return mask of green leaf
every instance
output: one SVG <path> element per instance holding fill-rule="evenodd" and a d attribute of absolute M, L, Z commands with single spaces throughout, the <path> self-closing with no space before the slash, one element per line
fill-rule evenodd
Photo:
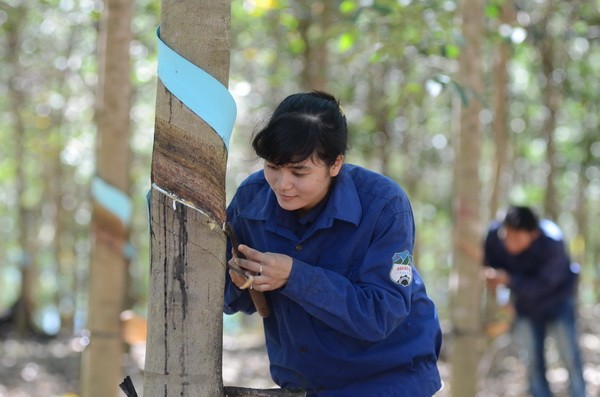
<path fill-rule="evenodd" d="M 339 37 L 337 45 L 338 49 L 341 53 L 347 52 L 349 50 L 354 46 L 355 42 L 355 37 L 352 33 L 346 32 Z"/>
<path fill-rule="evenodd" d="M 279 18 L 280 23 L 288 29 L 291 30 L 297 29 L 299 24 L 298 19 L 294 16 L 289 13 L 282 13 Z"/>
<path fill-rule="evenodd" d="M 500 8 L 495 5 L 487 5 L 485 8 L 485 15 L 487 18 L 494 19 L 498 18 L 500 14 Z"/>
<path fill-rule="evenodd" d="M 298 38 L 294 38 L 289 41 L 289 47 L 293 54 L 300 54 L 304 52 L 306 48 L 305 42 L 302 39 Z"/>
<path fill-rule="evenodd" d="M 444 56 L 451 59 L 457 59 L 460 54 L 460 48 L 457 46 L 453 44 L 448 44 L 443 46 L 442 46 L 441 50 L 442 56 Z"/>
<path fill-rule="evenodd" d="M 415 82 L 411 82 L 406 85 L 406 92 L 410 94 L 417 94 L 421 93 L 422 89 L 422 86 L 419 84 Z"/>
<path fill-rule="evenodd" d="M 349 0 L 345 0 L 340 4 L 339 9 L 342 14 L 350 14 L 356 11 L 358 7 L 358 5 L 355 1 Z"/>

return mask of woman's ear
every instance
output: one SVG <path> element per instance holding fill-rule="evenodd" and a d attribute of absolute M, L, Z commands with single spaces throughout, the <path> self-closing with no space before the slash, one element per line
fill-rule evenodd
<path fill-rule="evenodd" d="M 344 155 L 340 154 L 341 155 L 338 155 L 334 163 L 330 168 L 329 173 L 330 171 L 330 176 L 334 177 L 338 175 L 344 162 Z"/>

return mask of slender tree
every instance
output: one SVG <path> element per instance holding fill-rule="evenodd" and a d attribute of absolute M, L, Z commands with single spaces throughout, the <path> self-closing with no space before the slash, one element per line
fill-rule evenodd
<path fill-rule="evenodd" d="M 507 184 L 507 178 L 506 171 L 509 153 L 508 114 L 508 71 L 507 69 L 511 54 L 511 49 L 510 38 L 502 37 L 495 55 L 493 70 L 494 82 L 494 118 L 492 124 L 492 131 L 494 140 L 495 154 L 491 196 L 490 195 L 489 216 L 491 220 L 495 217 L 501 203 L 507 198 L 505 195 Z M 501 6 L 499 23 L 504 25 L 513 23 L 515 17 L 514 6 L 511 1 L 505 1 Z"/>
<path fill-rule="evenodd" d="M 34 248 L 30 237 L 34 226 L 32 210 L 25 199 L 27 177 L 24 159 L 26 155 L 27 137 L 27 129 L 24 109 L 26 97 L 22 87 L 17 84 L 23 77 L 22 70 L 19 60 L 19 56 L 23 38 L 23 25 L 18 22 L 25 19 L 28 13 L 27 7 L 24 3 L 13 7 L 7 8 L 9 17 L 6 22 L 7 56 L 7 72 L 11 77 L 8 87 L 8 99 L 12 122 L 13 138 L 15 145 L 15 161 L 16 165 L 15 178 L 15 193 L 18 206 L 18 243 L 21 251 L 19 262 L 21 273 L 21 286 L 20 295 L 15 306 L 15 323 L 17 331 L 22 335 L 32 332 L 35 328 L 33 322 L 35 279 L 36 281 L 35 269 Z"/>
<path fill-rule="evenodd" d="M 159 82 L 157 92 L 150 206 L 151 210 L 151 262 L 148 305 L 148 331 L 144 383 L 144 396 L 223 396 L 222 373 L 222 317 L 225 253 L 226 241 L 221 227 L 225 219 L 225 177 L 227 150 L 222 138 Z M 229 42 L 230 0 L 207 0 L 185 1 L 163 0 L 160 33 L 162 41 L 175 52 L 226 86 L 229 72 Z M 211 95 L 198 86 L 196 95 Z"/>
<path fill-rule="evenodd" d="M 121 197 L 127 197 L 130 185 L 129 174 L 130 153 L 129 149 L 131 96 L 132 88 L 130 77 L 130 45 L 132 34 L 130 26 L 132 18 L 132 0 L 105 0 L 99 39 L 99 77 L 96 118 L 98 128 L 96 160 L 98 188 L 94 197 L 94 208 L 92 220 L 92 246 L 89 279 L 89 304 L 87 325 L 90 332 L 90 342 L 83 355 L 81 377 L 82 396 L 117 397 L 119 383 L 122 377 L 121 360 L 124 345 L 121 340 L 119 314 L 123 309 L 126 287 L 127 262 L 123 249 L 124 243 L 128 238 L 128 219 L 121 214 L 122 208 L 113 208 L 115 200 L 104 195 L 106 191 L 116 192 Z"/>
<path fill-rule="evenodd" d="M 466 95 L 460 107 L 460 121 L 455 146 L 455 167 L 453 268 L 451 276 L 451 318 L 453 326 L 452 372 L 451 389 L 452 395 L 458 397 L 472 397 L 476 395 L 477 387 L 477 370 L 482 342 L 480 305 L 482 288 L 480 277 L 481 255 L 479 246 L 481 239 L 480 214 L 480 200 L 481 184 L 479 176 L 479 163 L 481 152 L 480 123 L 479 119 L 483 81 L 482 76 L 480 39 L 483 31 L 483 5 L 481 0 L 462 0 L 460 7 L 461 25 L 465 43 L 459 56 L 459 80 L 464 88 Z"/>
<path fill-rule="evenodd" d="M 316 2 L 309 0 L 304 0 L 297 3 L 298 25 L 298 30 L 303 40 L 305 47 L 301 57 L 304 64 L 300 76 L 300 81 L 301 87 L 305 90 L 325 90 L 328 85 L 328 67 L 329 51 L 327 46 L 328 42 L 328 31 L 331 27 L 333 20 L 333 12 L 334 6 L 332 0 L 327 0 Z"/>
<path fill-rule="evenodd" d="M 181 101 L 166 85 L 178 90 L 177 85 L 171 78 L 166 84 L 161 78 L 157 91 L 150 211 L 151 262 L 148 305 L 148 330 L 144 382 L 144 396 L 272 396 L 301 396 L 305 393 L 285 390 L 256 390 L 222 386 L 222 324 L 226 240 L 222 228 L 225 221 L 225 176 L 227 156 L 227 131 L 214 131 L 215 124 L 198 116 L 206 111 Z M 226 88 L 229 71 L 229 42 L 231 3 L 225 0 L 205 0 L 185 1 L 163 0 L 160 33 L 160 38 L 168 49 L 188 61 L 196 68 L 210 75 L 211 79 L 198 84 L 194 92 L 214 100 L 206 86 L 214 79 Z M 177 65 L 175 76 L 182 78 L 183 66 Z M 161 57 L 159 53 L 159 77 L 161 77 Z"/>
<path fill-rule="evenodd" d="M 493 138 L 493 145 L 495 149 L 493 168 L 491 193 L 489 199 L 489 206 L 488 219 L 494 219 L 502 203 L 506 203 L 508 188 L 510 180 L 507 170 L 508 166 L 511 146 L 509 137 L 508 114 L 509 94 L 508 89 L 508 64 L 512 51 L 510 37 L 502 36 L 497 44 L 492 72 L 494 84 L 493 94 L 494 106 L 494 116 L 491 127 Z M 487 335 L 493 337 L 505 331 L 508 326 L 507 317 L 501 312 L 496 300 L 496 289 L 486 289 L 484 320 Z M 514 4 L 510 1 L 505 1 L 500 7 L 500 16 L 498 20 L 499 26 L 513 24 L 515 19 Z"/>
<path fill-rule="evenodd" d="M 560 45 L 549 29 L 550 20 L 554 14 L 557 4 L 553 1 L 549 1 L 547 5 L 547 9 L 543 18 L 540 22 L 539 31 L 541 38 L 536 47 L 539 52 L 543 74 L 542 85 L 542 100 L 547 112 L 547 116 L 544 120 L 542 129 L 546 143 L 546 159 L 548 167 L 547 182 L 545 191 L 544 214 L 553 219 L 558 218 L 560 208 L 559 203 L 557 187 L 557 180 L 559 171 L 556 159 L 557 150 L 555 139 L 555 132 L 558 114 L 563 98 L 561 90 L 562 80 L 555 75 L 555 71 L 560 67 Z"/>

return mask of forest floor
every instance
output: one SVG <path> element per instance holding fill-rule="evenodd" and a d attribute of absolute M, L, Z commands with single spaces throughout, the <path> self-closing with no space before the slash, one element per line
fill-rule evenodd
<path fill-rule="evenodd" d="M 21 339 L 5 335 L 0 342 L 0 397 L 73 397 L 78 396 L 80 356 L 84 348 L 81 337 L 33 339 Z M 262 334 L 255 331 L 232 336 L 225 334 L 223 342 L 223 384 L 254 388 L 270 388 L 275 386 L 270 379 Z M 488 347 L 481 360 L 479 390 L 477 397 L 527 397 L 524 370 L 517 356 L 517 351 L 508 332 L 496 338 Z M 585 366 L 585 376 L 588 383 L 588 397 L 600 397 L 600 307 L 594 313 L 591 309 L 581 315 L 581 343 Z M 143 374 L 140 368 L 143 362 L 144 348 L 140 345 L 132 347 L 124 359 L 124 375 L 130 375 L 139 395 L 143 395 Z M 551 363 L 548 374 L 555 397 L 568 397 L 567 372 L 558 365 L 551 343 L 548 358 Z M 450 373 L 447 361 L 449 351 L 444 351 L 439 366 L 445 382 L 449 383 Z M 449 387 L 445 387 L 435 397 L 450 397 Z"/>

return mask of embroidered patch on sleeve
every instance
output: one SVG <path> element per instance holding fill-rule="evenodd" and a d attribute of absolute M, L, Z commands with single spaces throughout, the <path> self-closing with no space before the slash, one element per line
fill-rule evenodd
<path fill-rule="evenodd" d="M 412 268 L 413 264 L 412 259 L 412 255 L 406 250 L 399 253 L 395 253 L 392 258 L 393 263 L 390 272 L 390 279 L 397 284 L 399 284 L 405 287 L 411 285 L 413 277 L 412 272 Z"/>

